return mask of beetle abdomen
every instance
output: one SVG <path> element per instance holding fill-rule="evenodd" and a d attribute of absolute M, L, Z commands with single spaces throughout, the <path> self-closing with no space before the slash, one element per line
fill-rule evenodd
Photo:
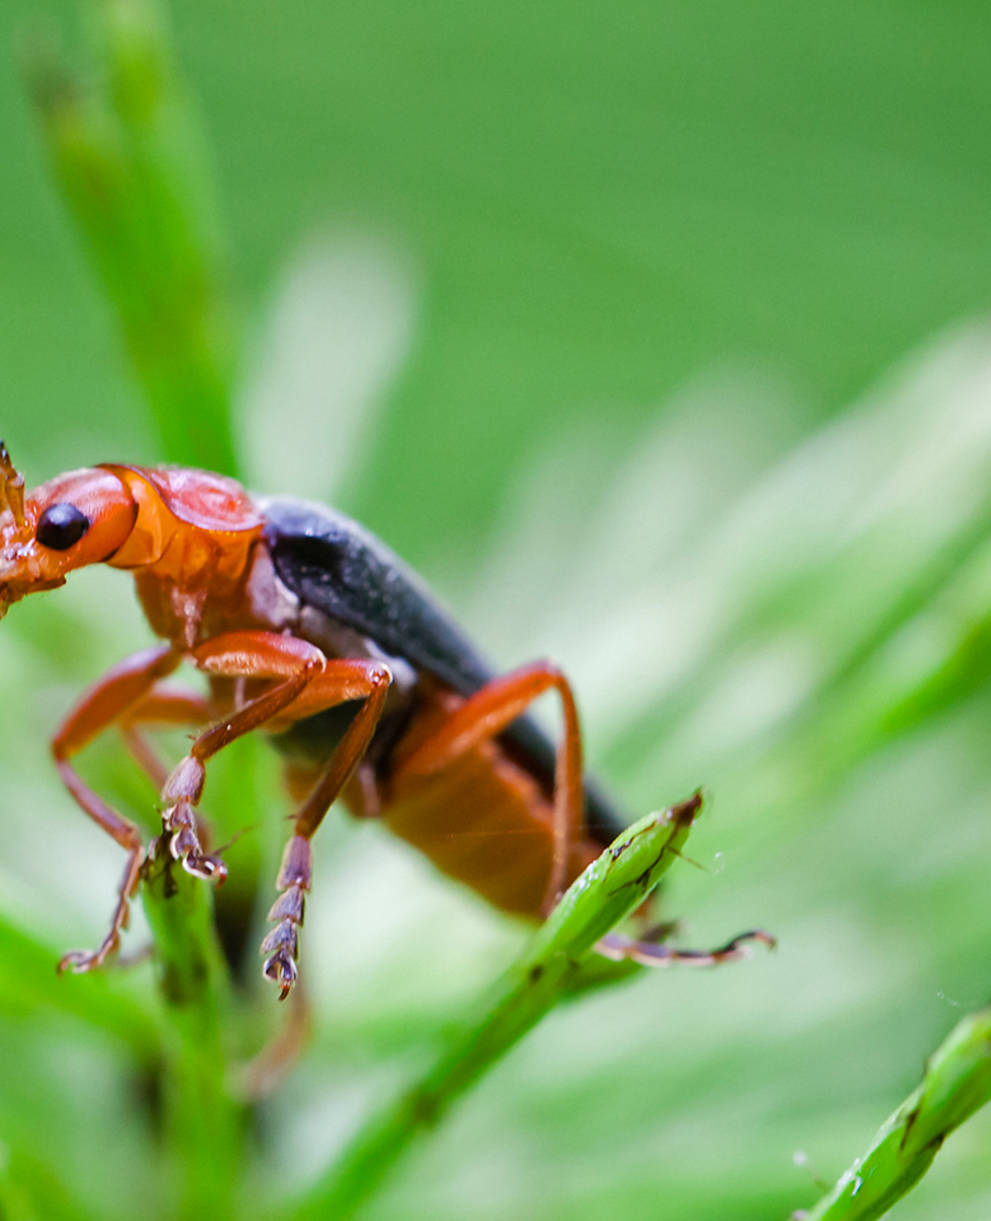
<path fill-rule="evenodd" d="M 261 502 L 266 521 L 264 540 L 280 582 L 301 602 L 303 634 L 325 648 L 325 642 L 306 631 L 305 614 L 308 607 L 348 632 L 357 633 L 375 645 L 385 660 L 402 659 L 415 674 L 426 674 L 462 697 L 473 695 L 496 676 L 493 670 L 422 582 L 383 543 L 345 515 L 321 505 L 285 498 L 274 498 Z M 517 719 L 500 737 L 507 756 L 535 779 L 546 797 L 554 785 L 555 749 L 543 730 L 528 716 Z M 586 821 L 591 835 L 602 847 L 610 844 L 628 822 L 595 782 L 586 778 L 584 788 Z"/>

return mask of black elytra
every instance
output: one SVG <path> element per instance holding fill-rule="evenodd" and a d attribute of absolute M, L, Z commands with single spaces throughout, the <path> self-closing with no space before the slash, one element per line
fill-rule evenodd
<path fill-rule="evenodd" d="M 386 655 L 404 659 L 418 671 L 432 675 L 466 698 L 482 689 L 496 674 L 413 572 L 378 539 L 349 517 L 326 506 L 283 497 L 262 499 L 265 522 L 265 541 L 280 580 L 302 603 L 373 640 Z M 512 757 L 518 757 L 549 794 L 553 792 L 556 752 L 541 726 L 528 716 L 520 716 L 499 738 Z M 326 755 L 326 736 L 340 737 L 355 711 L 349 704 L 297 723 L 275 743 L 290 754 L 296 747 Z M 585 815 L 591 837 L 607 847 L 629 822 L 592 778 L 584 777 Z"/>

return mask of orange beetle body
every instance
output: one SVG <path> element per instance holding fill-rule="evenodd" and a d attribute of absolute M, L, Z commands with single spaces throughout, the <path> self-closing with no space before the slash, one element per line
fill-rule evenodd
<path fill-rule="evenodd" d="M 260 726 L 272 731 L 285 751 L 293 791 L 304 796 L 280 871 L 264 970 L 287 992 L 295 979 L 298 932 L 311 879 L 310 840 L 324 812 L 340 791 L 354 814 L 378 817 L 442 868 L 506 911 L 537 918 L 623 826 L 596 789 L 583 794 L 577 717 L 569 686 L 554 666 L 541 662 L 503 678 L 493 678 L 465 638 L 391 553 L 342 515 L 298 502 L 255 501 L 234 480 L 197 470 L 109 464 L 61 475 L 23 497 L 17 476 L 3 450 L 0 473 L 0 613 L 29 593 L 58 587 L 72 570 L 99 562 L 133 572 L 146 618 L 166 645 L 125 661 L 89 691 L 56 734 L 52 748 L 66 784 L 82 808 L 129 851 L 129 866 L 111 931 L 97 952 L 68 955 L 63 965 L 88 970 L 116 947 L 141 860 L 135 829 L 82 784 L 70 757 L 110 723 L 134 731 L 143 724 L 181 719 L 210 724 L 163 785 L 164 819 L 173 854 L 191 873 L 219 878 L 224 864 L 203 850 L 197 813 L 208 758 L 233 738 Z M 343 536 L 352 568 L 333 594 L 332 614 L 325 613 L 329 595 L 306 593 L 313 563 L 297 561 L 297 550 L 326 544 L 331 569 L 340 551 L 326 542 Z M 556 754 L 523 711 L 534 698 L 556 688 L 564 710 L 565 740 Z M 212 695 L 204 701 L 171 693 L 159 683 L 185 660 L 209 675 Z M 392 598 L 381 633 L 369 619 L 386 586 Z"/>
<path fill-rule="evenodd" d="M 553 663 L 537 662 L 498 678 L 419 580 L 385 546 L 340 512 L 289 498 L 254 499 L 230 478 L 197 470 L 109 464 L 63 474 L 25 495 L 23 482 L 0 441 L 0 614 L 29 593 L 56 588 L 77 568 L 100 562 L 132 572 L 150 626 L 165 643 L 123 660 L 84 694 L 56 731 L 51 746 L 60 775 L 79 806 L 128 853 L 111 927 L 96 951 L 72 951 L 59 964 L 78 972 L 98 966 L 117 948 L 139 880 L 144 850 L 139 831 L 83 782 L 72 758 L 103 729 L 117 725 L 137 760 L 161 788 L 163 831 L 171 856 L 193 875 L 222 881 L 227 867 L 203 846 L 206 830 L 198 810 L 210 757 L 245 733 L 265 728 L 285 755 L 291 790 L 299 802 L 276 882 L 279 894 L 268 915 L 272 927 L 262 944 L 265 974 L 288 996 L 297 977 L 299 935 L 312 879 L 312 837 L 338 795 L 356 816 L 379 818 L 444 871 L 505 911 L 532 918 L 545 916 L 563 888 L 617 836 L 625 823 L 598 788 L 583 775 L 579 723 L 570 685 Z M 705 963 L 740 957 L 748 940 L 769 940 L 752 932 L 706 954 L 611 935 L 598 945 L 601 953 L 655 965 L 682 959 Z M 169 774 L 140 735 L 143 725 L 196 725 L 190 751 Z M 532 701 L 551 690 L 559 700 L 565 729 L 557 749 L 525 714 Z M 209 678 L 209 696 L 175 690 L 162 683 L 185 662 Z M 700 806 L 697 794 L 678 809 L 688 819 Z"/>

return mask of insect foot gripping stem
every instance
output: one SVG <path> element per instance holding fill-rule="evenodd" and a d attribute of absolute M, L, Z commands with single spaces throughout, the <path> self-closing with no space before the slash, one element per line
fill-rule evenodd
<path fill-rule="evenodd" d="M 186 756 L 176 767 L 166 782 L 162 794 L 164 808 L 162 818 L 164 831 L 171 834 L 169 850 L 173 858 L 181 863 L 182 867 L 193 876 L 215 881 L 220 885 L 227 876 L 226 866 L 218 856 L 205 854 L 197 835 L 195 809 L 202 793 L 205 777 L 204 763 L 192 756 Z"/>
<path fill-rule="evenodd" d="M 109 930 L 96 951 L 71 951 L 63 955 L 56 968 L 59 975 L 68 969 L 79 975 L 101 966 L 107 958 L 118 949 L 122 930 L 126 929 L 129 920 L 130 906 L 129 902 L 138 887 L 143 851 L 143 845 L 136 828 L 128 824 L 121 832 L 121 842 L 127 846 L 129 851 L 128 858 L 118 892 L 118 901 Z"/>
<path fill-rule="evenodd" d="M 295 834 L 286 846 L 276 884 L 281 893 L 269 911 L 267 919 L 276 925 L 263 940 L 260 952 L 268 955 L 263 966 L 263 975 L 281 988 L 279 1000 L 287 999 L 298 977 L 299 930 L 303 924 L 305 904 L 305 892 L 310 889 L 312 874 L 312 849 L 309 839 Z"/>

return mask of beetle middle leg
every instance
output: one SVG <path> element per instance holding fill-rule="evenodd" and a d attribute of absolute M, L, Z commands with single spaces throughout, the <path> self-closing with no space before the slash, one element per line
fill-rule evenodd
<path fill-rule="evenodd" d="M 280 894 L 268 915 L 275 927 L 263 941 L 264 975 L 280 986 L 282 999 L 288 995 L 297 977 L 298 932 L 303 920 L 305 893 L 310 889 L 312 872 L 311 840 L 327 811 L 367 750 L 382 712 L 392 677 L 386 664 L 362 659 L 327 659 L 317 647 L 297 638 L 263 631 L 243 631 L 219 636 L 194 649 L 190 657 L 199 668 L 214 676 L 274 680 L 274 684 L 226 718 L 199 735 L 163 787 L 164 824 L 172 833 L 171 852 L 191 872 L 210 876 L 214 858 L 204 857 L 195 834 L 195 810 L 204 786 L 206 761 L 231 741 L 260 726 L 301 719 L 344 702 L 361 701 L 359 709 L 331 755 L 324 774 L 294 816 L 294 832 L 286 848 L 277 881 Z"/>
<path fill-rule="evenodd" d="M 199 693 L 160 687 L 156 685 L 119 719 L 118 727 L 127 749 L 158 791 L 164 787 L 170 771 L 145 738 L 142 729 L 147 726 L 158 728 L 201 726 L 210 723 L 216 715 L 210 701 Z"/>

